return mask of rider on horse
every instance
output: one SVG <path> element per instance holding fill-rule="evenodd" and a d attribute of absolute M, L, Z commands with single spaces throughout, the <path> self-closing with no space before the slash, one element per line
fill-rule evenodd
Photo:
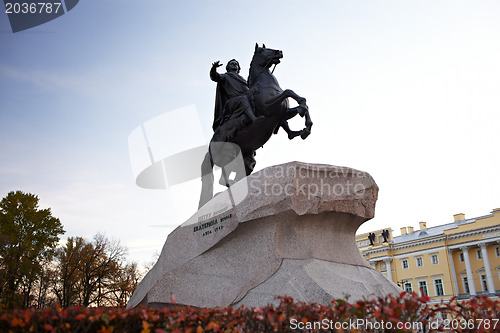
<path fill-rule="evenodd" d="M 227 141 L 231 139 L 237 130 L 248 124 L 248 118 L 252 123 L 259 119 L 264 118 L 264 116 L 256 117 L 254 112 L 255 108 L 253 101 L 254 94 L 257 93 L 257 88 L 249 89 L 247 81 L 239 74 L 241 67 L 236 59 L 232 59 L 226 64 L 226 74 L 219 74 L 216 69 L 222 66 L 219 61 L 213 62 L 210 72 L 210 78 L 217 83 L 214 116 L 214 121 L 212 127 L 217 134 L 218 139 L 222 141 Z M 291 131 L 286 120 L 281 125 L 287 133 L 290 140 L 296 136 L 300 135 L 300 131 Z M 230 125 L 225 127 L 225 131 L 219 130 L 221 125 L 228 120 L 232 120 Z M 279 127 L 276 127 L 274 134 L 278 132 Z M 242 116 L 243 113 L 247 116 Z"/>
<path fill-rule="evenodd" d="M 250 90 L 246 81 L 243 77 L 239 75 L 240 69 L 239 62 L 232 58 L 227 65 L 225 74 L 219 74 L 216 69 L 223 65 L 218 61 L 214 62 L 210 71 L 210 78 L 217 83 L 213 128 L 214 132 L 217 132 L 221 125 L 228 120 L 234 122 L 233 126 L 225 126 L 232 130 L 223 133 L 219 133 L 222 141 L 226 141 L 234 136 L 234 132 L 248 123 L 248 119 L 253 123 L 259 118 L 254 115 L 253 96 L 255 89 Z"/>
<path fill-rule="evenodd" d="M 231 60 L 226 67 L 227 73 L 218 75 L 216 68 L 221 66 L 219 61 L 213 63 L 209 76 L 217 83 L 217 89 L 215 113 L 213 128 L 215 132 L 210 142 L 209 148 L 201 165 L 202 185 L 199 208 L 213 198 L 214 182 L 213 169 L 214 165 L 220 166 L 222 171 L 219 183 L 228 187 L 251 174 L 255 167 L 255 151 L 263 146 L 280 127 L 286 130 L 290 139 L 299 136 L 304 140 L 311 132 L 312 122 L 305 99 L 289 89 L 282 90 L 276 78 L 270 70 L 270 66 L 278 64 L 283 56 L 282 51 L 261 47 L 256 44 L 254 54 L 250 66 L 248 83 L 239 75 L 240 67 L 236 60 Z M 305 128 L 300 131 L 291 131 L 286 121 L 298 115 L 305 118 Z M 289 107 L 287 98 L 292 98 L 299 104 L 295 107 Z"/>

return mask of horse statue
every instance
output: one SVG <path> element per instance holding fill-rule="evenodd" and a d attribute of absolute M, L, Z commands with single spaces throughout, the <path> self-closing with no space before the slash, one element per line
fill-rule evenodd
<path fill-rule="evenodd" d="M 261 48 L 256 43 L 254 54 L 250 66 L 248 84 L 250 89 L 248 95 L 254 110 L 255 115 L 259 118 L 253 122 L 230 119 L 221 124 L 214 134 L 210 142 L 209 149 L 202 163 L 201 169 L 202 173 L 202 188 L 199 205 L 199 209 L 213 197 L 213 186 L 214 182 L 213 171 L 214 165 L 220 166 L 222 170 L 222 175 L 220 183 L 229 187 L 233 183 L 251 174 L 255 166 L 255 151 L 266 143 L 272 135 L 277 133 L 281 126 L 288 134 L 289 140 L 300 135 L 303 140 L 310 134 L 313 123 L 310 118 L 306 99 L 287 89 L 282 91 L 276 78 L 270 70 L 270 66 L 279 64 L 283 56 L 282 51 L 266 48 L 264 44 Z M 291 131 L 286 122 L 297 115 L 305 118 L 305 127 L 300 131 Z M 243 158 L 244 172 L 239 171 L 231 165 L 240 154 Z M 295 107 L 289 108 L 288 98 L 292 98 L 299 104 Z M 229 176 L 230 171 L 235 171 L 235 179 L 230 181 Z M 247 117 L 243 114 L 239 114 L 240 118 Z"/>

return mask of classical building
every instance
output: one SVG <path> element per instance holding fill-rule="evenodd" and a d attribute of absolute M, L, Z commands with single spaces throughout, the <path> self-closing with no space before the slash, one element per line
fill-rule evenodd
<path fill-rule="evenodd" d="M 453 222 L 428 228 L 425 222 L 420 222 L 418 230 L 413 227 L 407 227 L 401 228 L 401 235 L 393 237 L 393 231 L 389 228 L 374 231 L 356 236 L 357 245 L 361 253 L 375 269 L 379 270 L 382 274 L 405 290 L 427 295 L 434 301 L 447 300 L 454 296 L 463 299 L 476 295 L 487 295 L 493 297 L 498 297 L 500 290 L 500 208 L 493 210 L 489 215 L 466 219 L 464 214 L 455 214 Z"/>

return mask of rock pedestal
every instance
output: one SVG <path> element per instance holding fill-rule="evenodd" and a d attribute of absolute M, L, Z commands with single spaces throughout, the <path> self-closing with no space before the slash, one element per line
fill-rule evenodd
<path fill-rule="evenodd" d="M 216 196 L 187 221 L 172 232 L 168 237 L 158 261 L 137 287 L 127 306 L 134 307 L 140 304 L 155 306 L 169 305 L 173 295 L 177 304 L 199 307 L 236 306 L 264 306 L 269 303 L 278 304 L 276 297 L 286 295 L 303 302 L 329 303 L 334 299 L 349 295 L 351 301 L 374 295 L 398 294 L 401 290 L 368 264 L 362 257 L 355 243 L 355 233 L 360 225 L 374 216 L 378 187 L 368 173 L 349 168 L 297 162 L 291 162 L 264 169 L 243 179 L 224 192 Z"/>

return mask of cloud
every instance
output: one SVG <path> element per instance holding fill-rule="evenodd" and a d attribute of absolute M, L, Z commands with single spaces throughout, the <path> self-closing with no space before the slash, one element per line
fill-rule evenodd
<path fill-rule="evenodd" d="M 66 92 L 98 99 L 120 100 L 125 98 L 136 97 L 141 98 L 164 89 L 172 84 L 163 66 L 157 66 L 153 64 L 143 67 L 126 66 L 128 67 L 109 66 L 105 67 L 91 66 L 82 67 L 77 70 L 73 69 L 58 69 L 50 70 L 38 68 L 34 69 L 23 68 L 0 64 L 0 77 L 10 84 L 14 82 L 20 83 L 26 88 L 31 86 L 41 90 L 53 93 Z"/>

